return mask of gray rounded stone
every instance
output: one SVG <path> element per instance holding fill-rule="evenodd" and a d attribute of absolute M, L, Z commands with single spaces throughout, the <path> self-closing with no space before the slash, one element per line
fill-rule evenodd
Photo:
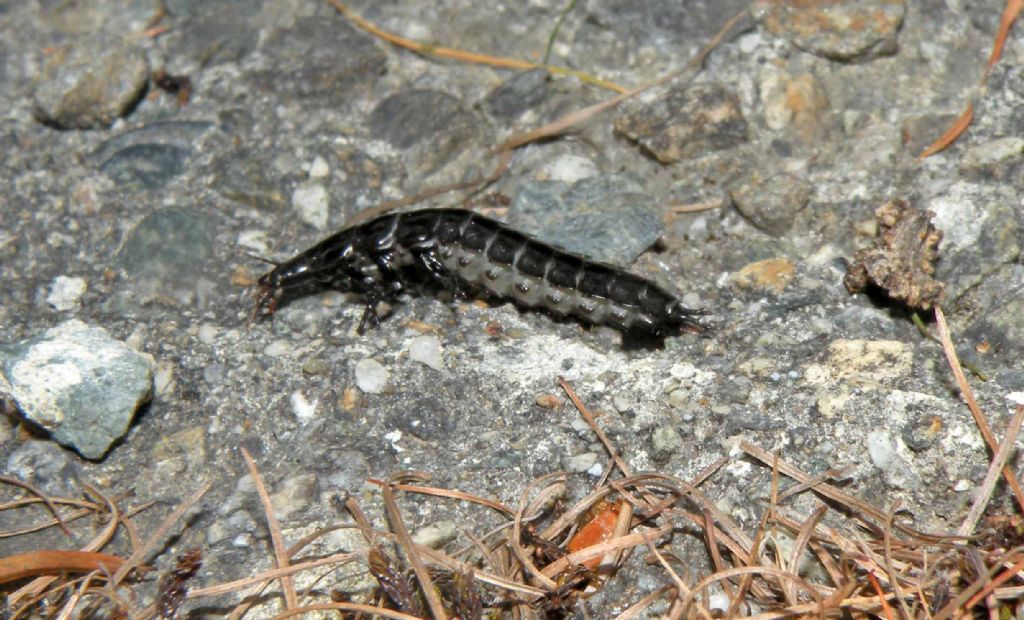
<path fill-rule="evenodd" d="M 60 128 L 89 129 L 109 127 L 115 119 L 127 114 L 142 95 L 148 80 L 149 68 L 144 51 L 139 47 L 105 37 L 94 37 L 60 49 L 49 56 L 41 74 L 33 99 L 35 116 L 41 121 Z"/>

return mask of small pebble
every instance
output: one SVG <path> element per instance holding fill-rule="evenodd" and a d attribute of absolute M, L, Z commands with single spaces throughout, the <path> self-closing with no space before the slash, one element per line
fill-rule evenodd
<path fill-rule="evenodd" d="M 896 457 L 896 442 L 893 436 L 885 430 L 876 430 L 868 433 L 866 443 L 870 459 L 875 466 L 885 472 Z"/>
<path fill-rule="evenodd" d="M 365 358 L 356 363 L 355 369 L 355 379 L 357 387 L 364 393 L 373 394 L 378 394 L 384 391 L 389 379 L 389 373 L 387 369 L 377 361 L 370 358 Z"/>
<path fill-rule="evenodd" d="M 329 206 L 329 196 L 325 187 L 318 183 L 307 183 L 296 188 L 292 196 L 292 206 L 298 213 L 301 220 L 319 230 L 325 229 L 327 225 Z"/>
<path fill-rule="evenodd" d="M 651 435 L 651 444 L 652 456 L 655 460 L 662 461 L 666 460 L 682 446 L 682 438 L 678 432 L 672 426 L 666 425 L 656 428 Z"/>
<path fill-rule="evenodd" d="M 203 376 L 204 380 L 208 385 L 213 386 L 220 385 L 223 381 L 225 372 L 225 368 L 222 364 L 216 363 L 211 363 L 203 369 Z"/>
<path fill-rule="evenodd" d="M 214 343 L 218 330 L 215 325 L 208 323 L 204 323 L 200 325 L 198 332 L 198 337 L 201 342 L 207 345 L 211 345 Z"/>
<path fill-rule="evenodd" d="M 561 400 L 556 395 L 549 393 L 538 394 L 535 400 L 537 405 L 543 408 L 553 410 L 558 409 L 561 404 Z"/>
<path fill-rule="evenodd" d="M 263 230 L 243 230 L 237 235 L 236 243 L 240 246 L 260 254 L 267 254 L 269 251 L 269 245 L 267 232 Z"/>
<path fill-rule="evenodd" d="M 445 520 L 421 528 L 412 535 L 413 542 L 417 544 L 432 548 L 439 548 L 451 541 L 454 540 L 458 532 L 455 521 Z"/>
<path fill-rule="evenodd" d="M 438 337 L 431 335 L 422 335 L 414 338 L 410 341 L 409 348 L 410 359 L 414 361 L 419 362 L 435 370 L 439 371 L 443 369 L 442 349 L 440 341 Z"/>
<path fill-rule="evenodd" d="M 311 402 L 305 397 L 303 393 L 299 391 L 294 391 L 290 398 L 290 403 L 294 414 L 300 422 L 307 422 L 315 416 L 316 408 L 316 401 Z"/>
<path fill-rule="evenodd" d="M 279 484 L 276 492 L 271 495 L 271 504 L 277 517 L 282 521 L 287 520 L 290 515 L 301 512 L 311 505 L 318 497 L 318 484 L 316 476 L 311 473 L 301 473 L 285 479 Z"/>
<path fill-rule="evenodd" d="M 730 605 L 730 600 L 728 596 L 722 593 L 715 593 L 710 596 L 708 605 L 710 610 L 713 612 L 717 611 L 724 612 L 728 610 Z"/>
<path fill-rule="evenodd" d="M 272 342 L 263 349 L 263 354 L 273 357 L 279 357 L 285 355 L 290 352 L 292 348 L 290 343 L 287 340 L 279 339 Z"/>
<path fill-rule="evenodd" d="M 597 463 L 598 455 L 592 452 L 588 452 L 572 456 L 567 456 L 563 458 L 563 466 L 565 470 L 575 473 L 581 473 L 586 472 Z"/>
<path fill-rule="evenodd" d="M 573 154 L 565 154 L 542 166 L 537 176 L 541 179 L 571 183 L 587 178 L 595 176 L 600 172 L 597 166 L 591 159 Z"/>
<path fill-rule="evenodd" d="M 303 363 L 302 367 L 302 371 L 306 374 L 314 376 L 320 376 L 327 375 L 330 371 L 331 367 L 329 363 L 320 358 L 310 358 Z"/>
<path fill-rule="evenodd" d="M 328 176 L 330 170 L 326 161 L 322 157 L 318 156 L 311 162 L 309 169 L 309 177 L 312 179 L 321 179 Z"/>
<path fill-rule="evenodd" d="M 72 310 L 78 307 L 80 303 L 80 299 L 87 289 L 87 283 L 83 278 L 77 277 L 58 276 L 52 281 L 50 289 L 50 293 L 47 298 L 47 302 L 52 306 L 59 311 L 67 311 Z"/>

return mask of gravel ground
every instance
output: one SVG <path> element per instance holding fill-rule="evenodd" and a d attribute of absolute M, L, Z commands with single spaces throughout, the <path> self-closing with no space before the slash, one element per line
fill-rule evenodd
<path fill-rule="evenodd" d="M 197 583 L 223 582 L 270 566 L 269 537 L 239 449 L 250 451 L 271 490 L 287 542 L 339 520 L 338 499 L 352 493 L 375 515 L 381 501 L 364 480 L 402 470 L 428 471 L 434 483 L 515 504 L 531 479 L 557 470 L 574 472 L 568 494 L 579 498 L 608 467 L 607 455 L 555 383 L 560 375 L 572 383 L 635 471 L 655 470 L 687 479 L 726 454 L 733 458 L 709 483 L 708 494 L 744 526 L 756 526 L 769 493 L 770 471 L 732 450 L 743 438 L 814 474 L 839 468 L 845 490 L 885 510 L 899 503 L 907 522 L 922 530 L 955 530 L 986 471 L 990 454 L 959 395 L 938 344 L 922 335 L 905 306 L 877 291 L 852 295 L 842 283 L 857 250 L 872 246 L 879 231 L 875 211 L 893 199 L 905 201 L 941 232 L 931 300 L 941 299 L 961 358 L 988 380 L 970 380 L 998 438 L 1024 395 L 1019 349 L 1024 341 L 1024 41 L 1017 31 L 981 89 L 978 85 L 1004 3 L 994 0 L 836 0 L 835 5 L 739 0 L 587 0 L 569 12 L 551 47 L 550 62 L 630 88 L 681 70 L 680 75 L 562 136 L 517 149 L 505 174 L 471 201 L 483 210 L 549 242 L 627 267 L 677 293 L 688 306 L 710 310 L 708 333 L 668 337 L 660 347 L 631 347 L 618 333 L 504 305 L 415 297 L 396 305 L 377 330 L 355 333 L 363 307 L 335 291 L 306 297 L 249 326 L 254 282 L 269 261 L 286 259 L 334 231 L 360 210 L 435 187 L 489 175 L 498 163 L 491 150 L 507 137 L 609 98 L 613 91 L 541 70 L 519 72 L 415 55 L 364 34 L 326 3 L 307 1 L 147 0 L 0 4 L 0 196 L 0 391 L 10 394 L 0 426 L 0 460 L 6 472 L 55 495 L 80 496 L 86 483 L 157 505 L 136 518 L 144 533 L 207 480 L 213 487 L 155 565 L 164 569 L 182 549 L 201 547 L 206 559 Z M 510 2 L 358 0 L 351 9 L 387 31 L 427 43 L 539 62 L 565 1 Z M 497 518 L 453 503 L 407 498 L 402 504 L 411 527 L 485 531 Z M 592 611 L 605 618 L 664 583 L 664 574 L 633 561 Z M 972 100 L 975 121 L 952 147 L 923 161 L 917 157 Z M 694 73 L 685 64 L 731 16 L 750 11 Z M 57 532 L 0 539 L 2 553 L 68 544 Z M 672 546 L 697 566 L 706 562 L 702 541 L 679 535 Z M 417 206 L 459 206 L 465 192 L 436 196 Z M 234 604 L 227 597 L 194 613 L 217 614 Z M 707 211 L 674 213 L 674 206 L 709 204 Z M 994 506 L 1010 506 L 1002 489 Z"/>

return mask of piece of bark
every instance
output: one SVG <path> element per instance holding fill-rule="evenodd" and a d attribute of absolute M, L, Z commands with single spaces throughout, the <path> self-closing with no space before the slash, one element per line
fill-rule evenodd
<path fill-rule="evenodd" d="M 879 229 L 873 245 L 857 251 L 844 279 L 844 284 L 850 293 L 861 292 L 873 287 L 881 291 L 892 300 L 915 310 L 929 310 L 943 301 L 946 285 L 934 279 L 934 264 L 938 257 L 938 246 L 943 233 L 932 225 L 933 212 L 910 207 L 905 201 L 896 199 L 883 204 L 876 212 Z"/>

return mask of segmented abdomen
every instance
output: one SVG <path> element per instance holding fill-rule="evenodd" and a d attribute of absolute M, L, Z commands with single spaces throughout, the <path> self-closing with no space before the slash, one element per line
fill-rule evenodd
<path fill-rule="evenodd" d="M 338 274 L 331 274 L 331 256 L 337 259 L 333 269 L 349 280 L 350 289 L 383 298 L 387 288 L 399 290 L 414 285 L 485 290 L 498 297 L 513 300 L 520 305 L 596 324 L 606 324 L 625 331 L 639 331 L 659 335 L 682 329 L 700 330 L 695 318 L 702 312 L 687 309 L 672 295 L 650 281 L 623 270 L 545 244 L 492 219 L 461 209 L 429 209 L 383 216 L 342 231 L 274 270 L 260 281 L 267 287 L 288 288 L 286 272 L 326 272 L 321 281 L 338 281 Z M 281 271 L 276 283 L 266 277 Z M 352 266 L 359 262 L 358 273 Z"/>

